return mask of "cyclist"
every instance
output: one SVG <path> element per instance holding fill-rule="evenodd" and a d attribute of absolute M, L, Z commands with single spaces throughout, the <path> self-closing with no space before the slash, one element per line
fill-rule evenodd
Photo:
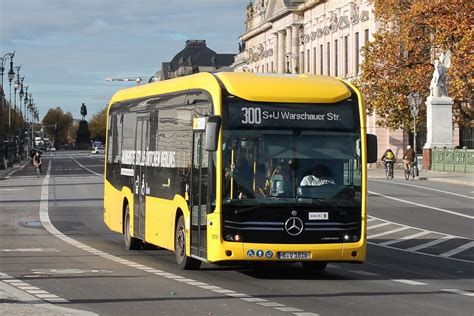
<path fill-rule="evenodd" d="M 415 156 L 415 152 L 414 151 L 410 145 L 408 145 L 403 157 L 404 168 L 407 173 L 411 170 L 411 166 L 414 161 Z"/>
<path fill-rule="evenodd" d="M 34 156 L 33 159 L 33 166 L 34 164 L 35 168 L 38 168 L 40 174 L 42 174 L 42 168 L 41 170 L 42 161 L 40 151 L 36 151 Z"/>
<path fill-rule="evenodd" d="M 393 168 L 393 164 L 395 159 L 395 156 L 391 148 L 387 148 L 382 157 L 381 158 L 384 164 L 385 171 L 390 163 L 390 167 Z"/>

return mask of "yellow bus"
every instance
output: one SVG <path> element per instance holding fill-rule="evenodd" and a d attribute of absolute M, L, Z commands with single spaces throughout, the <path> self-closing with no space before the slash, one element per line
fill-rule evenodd
<path fill-rule="evenodd" d="M 377 161 L 376 136 L 366 134 L 365 109 L 360 93 L 351 84 L 336 78 L 310 75 L 284 75 L 222 72 L 218 73 L 201 73 L 121 90 L 112 97 L 108 110 L 106 159 L 104 194 L 104 221 L 111 230 L 123 234 L 127 250 L 140 249 L 146 243 L 174 251 L 178 265 L 184 269 L 198 269 L 202 263 L 273 261 L 301 262 L 305 269 L 323 270 L 328 262 L 364 262 L 366 254 L 367 163 Z"/>

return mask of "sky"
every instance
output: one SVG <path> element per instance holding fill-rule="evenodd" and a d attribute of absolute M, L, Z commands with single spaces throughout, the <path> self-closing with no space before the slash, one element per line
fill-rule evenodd
<path fill-rule="evenodd" d="M 161 68 L 161 63 L 171 60 L 174 55 L 183 49 L 187 39 L 205 39 L 208 47 L 219 53 L 237 53 L 239 38 L 245 31 L 246 0 L 30 0 L 0 0 L 0 57 L 15 50 L 14 66 L 21 65 L 20 76 L 25 76 L 24 83 L 32 95 L 41 119 L 50 108 L 60 107 L 66 112 L 71 112 L 74 118 L 80 118 L 80 106 L 84 102 L 88 109 L 87 119 L 104 108 L 116 90 L 136 85 L 132 82 L 106 82 L 106 78 L 142 77 L 148 79 Z M 7 75 L 10 64 L 6 62 L 4 80 L 5 93 L 8 101 L 9 89 Z"/>

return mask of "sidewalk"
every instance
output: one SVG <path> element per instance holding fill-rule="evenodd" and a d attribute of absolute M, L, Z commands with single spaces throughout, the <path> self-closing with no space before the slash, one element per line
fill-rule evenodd
<path fill-rule="evenodd" d="M 427 170 L 421 170 L 419 176 L 420 177 L 415 177 L 415 181 L 426 181 L 441 182 L 451 184 L 458 184 L 463 185 L 474 186 L 474 173 L 466 173 L 444 172 L 435 171 Z M 368 179 L 385 179 L 385 170 L 382 168 L 368 168 Z M 404 173 L 403 169 L 394 169 L 394 179 L 404 179 Z"/>
<path fill-rule="evenodd" d="M 17 171 L 22 169 L 25 165 L 31 161 L 30 159 L 25 159 L 27 160 L 19 161 L 21 162 L 15 164 L 11 167 L 7 168 L 4 170 L 0 170 L 0 180 L 2 180 L 5 178 L 7 178 L 12 175 Z"/>

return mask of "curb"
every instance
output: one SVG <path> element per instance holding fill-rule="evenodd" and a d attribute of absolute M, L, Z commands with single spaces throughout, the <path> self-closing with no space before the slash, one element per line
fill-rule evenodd
<path fill-rule="evenodd" d="M 453 179 L 443 178 L 438 178 L 434 177 L 434 178 L 427 176 L 418 176 L 420 177 L 416 177 L 414 181 L 426 181 L 443 183 L 452 184 L 463 185 L 470 186 L 474 186 L 474 181 L 469 181 Z M 373 179 L 386 179 L 385 176 L 372 176 L 368 177 L 368 180 Z M 401 178 L 399 178 L 403 180 L 405 179 Z M 409 180 L 412 181 L 414 180 Z"/>

